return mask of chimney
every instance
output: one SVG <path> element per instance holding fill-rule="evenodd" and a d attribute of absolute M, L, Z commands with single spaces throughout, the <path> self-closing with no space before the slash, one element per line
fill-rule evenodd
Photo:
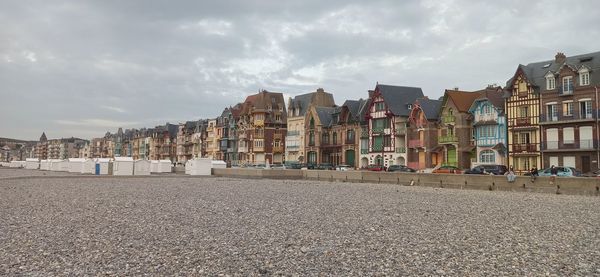
<path fill-rule="evenodd" d="M 454 87 L 454 90 L 457 91 L 459 90 L 459 87 Z"/>
<path fill-rule="evenodd" d="M 373 98 L 372 97 L 375 91 L 373 90 L 369 90 L 368 93 L 369 98 Z"/>
<path fill-rule="evenodd" d="M 324 89 L 323 88 L 319 88 L 318 87 L 317 92 L 324 93 Z"/>
<path fill-rule="evenodd" d="M 558 52 L 555 56 L 555 62 L 559 64 L 561 64 L 565 62 L 566 61 L 566 57 L 564 53 L 560 52 Z"/>
<path fill-rule="evenodd" d="M 429 99 L 428 96 L 424 96 L 424 99 Z"/>

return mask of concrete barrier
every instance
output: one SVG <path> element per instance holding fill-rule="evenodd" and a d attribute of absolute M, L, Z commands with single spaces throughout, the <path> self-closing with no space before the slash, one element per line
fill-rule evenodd
<path fill-rule="evenodd" d="M 297 170 L 266 170 L 234 168 L 226 169 L 213 169 L 213 175 L 223 177 L 253 178 L 288 179 L 300 179 L 326 181 L 346 182 L 381 183 L 392 184 L 457 189 L 470 189 L 496 191 L 535 192 L 580 195 L 600 195 L 600 178 L 571 177 L 557 177 L 553 182 L 551 177 L 538 177 L 534 183 L 529 177 L 518 176 L 513 184 L 508 182 L 506 176 L 482 175 L 447 174 L 415 173 L 356 171 Z"/>

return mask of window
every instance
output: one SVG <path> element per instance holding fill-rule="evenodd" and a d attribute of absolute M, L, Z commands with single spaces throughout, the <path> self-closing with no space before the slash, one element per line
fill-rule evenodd
<path fill-rule="evenodd" d="M 579 85 L 583 86 L 585 85 L 589 85 L 590 83 L 590 77 L 588 69 L 585 67 L 583 67 L 579 72 Z"/>
<path fill-rule="evenodd" d="M 322 136 L 322 143 L 320 144 L 329 144 L 329 134 L 327 133 L 323 133 Z"/>
<path fill-rule="evenodd" d="M 519 113 L 520 117 L 528 117 L 528 106 L 523 106 L 519 107 Z"/>
<path fill-rule="evenodd" d="M 383 146 L 386 147 L 390 147 L 391 145 L 391 137 L 389 136 L 385 136 L 383 139 Z"/>
<path fill-rule="evenodd" d="M 519 133 L 519 142 L 522 144 L 529 144 L 530 142 L 530 134 L 528 133 Z"/>
<path fill-rule="evenodd" d="M 482 106 L 482 112 L 484 115 L 488 115 L 492 114 L 492 109 L 490 105 L 486 104 Z"/>
<path fill-rule="evenodd" d="M 524 80 L 520 80 L 518 83 L 518 91 L 519 93 L 523 93 L 527 92 L 527 85 L 525 81 Z"/>
<path fill-rule="evenodd" d="M 347 130 L 346 135 L 346 141 L 349 142 L 353 142 L 354 140 L 354 130 Z"/>
<path fill-rule="evenodd" d="M 566 144 L 573 144 L 574 142 L 574 128 L 572 127 L 566 127 L 568 128 L 563 128 L 563 143 Z"/>
<path fill-rule="evenodd" d="M 552 76 L 547 76 L 546 78 L 546 82 L 547 90 L 550 90 L 555 89 L 556 83 L 555 85 L 556 81 L 555 78 Z"/>
<path fill-rule="evenodd" d="M 276 116 L 275 114 L 275 120 L 277 121 L 281 121 L 281 115 L 277 114 Z"/>
<path fill-rule="evenodd" d="M 311 117 L 310 122 L 310 127 L 309 125 L 310 129 L 314 129 L 315 125 L 314 118 Z"/>
<path fill-rule="evenodd" d="M 568 76 L 561 79 L 563 80 L 562 85 L 562 93 L 565 94 L 571 94 L 573 91 L 573 80 L 572 76 Z"/>
<path fill-rule="evenodd" d="M 309 146 L 314 146 L 315 144 L 315 138 L 314 131 L 310 131 L 309 134 Z"/>
<path fill-rule="evenodd" d="M 385 108 L 384 102 L 376 102 L 375 105 L 375 111 L 383 111 Z"/>
<path fill-rule="evenodd" d="M 264 144 L 263 140 L 254 140 L 254 147 L 258 148 L 262 148 L 264 145 Z"/>
<path fill-rule="evenodd" d="M 548 120 L 551 121 L 558 121 L 558 112 L 557 105 L 555 104 L 549 104 L 551 105 L 547 105 L 547 110 Z"/>
<path fill-rule="evenodd" d="M 337 144 L 337 132 L 335 132 L 333 133 L 332 142 L 334 145 Z"/>
<path fill-rule="evenodd" d="M 493 164 L 495 163 L 495 153 L 491 150 L 482 150 L 480 154 L 480 163 Z"/>
<path fill-rule="evenodd" d="M 593 118 L 592 115 L 592 102 L 590 101 L 581 101 L 580 104 L 580 114 L 581 118 Z"/>
<path fill-rule="evenodd" d="M 570 102 L 563 102 L 563 112 L 565 116 L 572 116 L 573 114 L 573 103 L 572 101 Z"/>

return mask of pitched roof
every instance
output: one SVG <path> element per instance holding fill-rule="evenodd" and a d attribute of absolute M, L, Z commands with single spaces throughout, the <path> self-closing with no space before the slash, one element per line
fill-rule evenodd
<path fill-rule="evenodd" d="M 298 116 L 304 116 L 308 110 L 311 104 L 318 106 L 327 106 L 331 107 L 336 105 L 332 94 L 324 91 L 323 89 L 319 88 L 317 91 L 309 93 L 298 95 L 293 98 L 290 98 L 289 104 L 291 108 L 299 109 Z"/>
<path fill-rule="evenodd" d="M 410 110 L 408 105 L 414 103 L 416 99 L 424 97 L 424 95 L 421 88 L 413 87 L 399 86 L 385 85 L 381 84 L 377 84 L 376 88 L 381 94 L 390 110 L 397 116 L 409 116 Z"/>
<path fill-rule="evenodd" d="M 439 116 L 442 104 L 442 100 L 434 100 L 426 98 L 421 98 L 416 100 L 420 106 L 425 115 L 428 120 L 435 120 L 439 119 Z"/>
<path fill-rule="evenodd" d="M 331 126 L 333 119 L 332 114 L 336 111 L 336 107 L 322 107 L 316 106 L 315 109 L 316 112 L 320 122 L 322 126 Z"/>
<path fill-rule="evenodd" d="M 504 102 L 503 95 L 504 91 L 502 91 L 499 87 L 493 88 L 495 87 L 489 87 L 485 89 L 478 92 L 480 92 L 480 97 L 477 98 L 473 103 L 469 109 L 470 113 L 472 111 L 471 110 L 475 108 L 477 102 L 487 101 L 491 103 L 500 113 L 504 113 Z"/>
<path fill-rule="evenodd" d="M 530 63 L 526 65 L 519 64 L 518 69 L 517 70 L 521 69 L 528 80 L 531 84 L 539 88 L 545 85 L 545 76 L 549 71 L 556 73 L 564 66 L 569 66 L 574 69 L 578 70 L 584 66 L 590 69 L 590 84 L 595 85 L 600 84 L 600 52 L 594 52 L 590 53 L 567 57 L 564 62 L 557 62 L 556 59 Z M 506 86 L 508 87 L 513 83 L 514 76 L 507 81 Z"/>
<path fill-rule="evenodd" d="M 446 102 L 449 98 L 454 104 L 459 112 L 467 112 L 475 100 L 481 96 L 481 92 L 472 92 L 453 90 L 446 90 L 445 93 L 447 97 Z"/>

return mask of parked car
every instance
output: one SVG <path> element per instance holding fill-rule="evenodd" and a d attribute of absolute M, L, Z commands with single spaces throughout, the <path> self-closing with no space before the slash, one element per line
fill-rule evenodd
<path fill-rule="evenodd" d="M 367 168 L 368 171 L 385 171 L 385 170 L 384 166 L 380 165 L 369 165 Z"/>
<path fill-rule="evenodd" d="M 582 176 L 581 172 L 576 169 L 572 167 L 566 167 L 558 166 L 554 168 L 558 169 L 557 170 L 557 176 L 566 177 L 577 177 Z M 541 176 L 552 176 L 550 167 L 545 169 L 542 169 L 538 170 L 538 175 Z"/>
<path fill-rule="evenodd" d="M 465 171 L 464 174 L 487 174 L 500 175 L 504 175 L 508 170 L 506 166 L 504 165 L 479 165 L 470 169 Z"/>
<path fill-rule="evenodd" d="M 351 166 L 347 165 L 339 165 L 336 167 L 336 171 L 351 171 L 355 169 Z"/>
<path fill-rule="evenodd" d="M 286 169 L 286 166 L 283 164 L 274 164 L 270 166 L 272 170 L 273 169 Z"/>
<path fill-rule="evenodd" d="M 408 167 L 404 165 L 390 165 L 387 169 L 388 172 L 416 172 L 416 170 Z"/>
<path fill-rule="evenodd" d="M 287 164 L 286 167 L 288 169 L 300 169 L 304 166 L 302 164 L 298 163 L 289 163 L 291 164 Z"/>
<path fill-rule="evenodd" d="M 328 163 L 321 163 L 323 164 L 319 164 L 316 169 L 321 170 L 333 170 L 334 168 L 332 164 Z"/>
<path fill-rule="evenodd" d="M 447 165 L 444 165 L 434 170 L 433 169 L 432 173 L 444 173 L 457 174 L 461 174 L 462 172 L 460 169 L 454 166 Z"/>

